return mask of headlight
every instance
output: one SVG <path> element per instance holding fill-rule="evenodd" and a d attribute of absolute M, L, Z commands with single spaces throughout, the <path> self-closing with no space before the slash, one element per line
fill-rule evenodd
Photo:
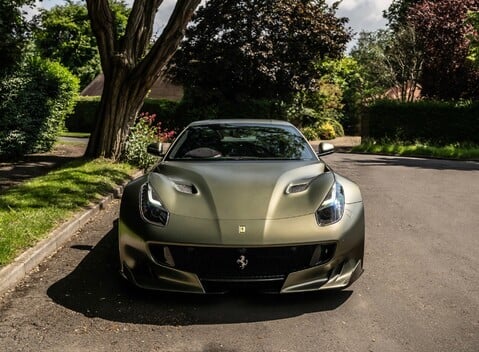
<path fill-rule="evenodd" d="M 324 226 L 336 223 L 342 218 L 344 212 L 344 208 L 345 200 L 343 187 L 337 182 L 335 182 L 328 193 L 325 199 L 319 208 L 316 212 L 317 221 L 320 226 Z"/>
<path fill-rule="evenodd" d="M 165 207 L 162 204 L 159 197 L 155 191 L 150 185 L 149 183 L 145 183 L 141 188 L 140 203 L 141 214 L 145 220 L 154 224 L 164 226 L 168 223 L 169 214 Z"/>

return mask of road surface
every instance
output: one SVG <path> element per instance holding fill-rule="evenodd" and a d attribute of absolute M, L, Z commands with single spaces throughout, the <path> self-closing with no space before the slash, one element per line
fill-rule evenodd
<path fill-rule="evenodd" d="M 207 351 L 211 352 L 262 351 L 478 351 L 479 339 L 479 164 L 474 163 L 337 153 L 324 158 L 337 170 L 360 184 L 365 202 L 367 234 L 365 272 L 361 278 L 347 290 L 337 293 L 318 293 L 278 296 L 239 293 L 222 296 L 199 296 L 138 292 L 123 286 L 116 275 L 117 265 L 114 221 L 117 216 L 118 201 L 90 223 L 61 251 L 45 262 L 13 291 L 0 299 L 0 351 Z"/>

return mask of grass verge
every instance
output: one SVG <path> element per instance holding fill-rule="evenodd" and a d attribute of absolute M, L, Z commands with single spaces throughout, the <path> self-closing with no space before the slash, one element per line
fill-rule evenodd
<path fill-rule="evenodd" d="M 60 133 L 61 138 L 62 137 L 80 138 L 88 138 L 90 137 L 90 133 L 80 132 L 74 132 L 64 131 Z"/>
<path fill-rule="evenodd" d="M 388 141 L 378 141 L 369 139 L 364 141 L 358 146 L 352 149 L 353 152 L 362 152 L 393 155 L 406 156 L 430 157 L 462 160 L 479 160 L 479 146 L 471 144 L 451 144 L 443 146 L 437 146 L 420 143 L 394 142 Z"/>
<path fill-rule="evenodd" d="M 8 189 L 0 195 L 0 266 L 10 263 L 21 252 L 47 236 L 53 229 L 76 212 L 113 191 L 117 185 L 129 178 L 136 171 L 130 165 L 98 159 L 92 161 L 78 160 L 68 163 L 63 167 L 44 176 L 38 177 L 14 187 Z"/>

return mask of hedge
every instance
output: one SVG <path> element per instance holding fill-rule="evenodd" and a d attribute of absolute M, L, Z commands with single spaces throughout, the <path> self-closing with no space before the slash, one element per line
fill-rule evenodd
<path fill-rule="evenodd" d="M 59 63 L 36 57 L 27 59 L 20 70 L 5 78 L 0 83 L 0 159 L 12 159 L 19 158 L 28 153 L 49 151 L 53 146 L 60 131 L 63 127 L 65 116 L 72 111 L 79 86 L 78 79 Z"/>
<path fill-rule="evenodd" d="M 181 102 L 170 101 L 168 100 L 147 98 L 140 112 L 147 112 L 151 114 L 156 114 L 157 120 L 162 122 L 162 127 L 168 130 L 174 130 L 178 131 L 182 129 L 191 122 L 203 119 L 234 118 L 247 118 L 284 119 L 287 117 L 276 102 L 265 100 L 252 100 L 235 103 L 222 102 L 218 101 L 203 104 L 190 100 L 186 99 Z M 95 113 L 100 101 L 100 97 L 78 97 L 74 112 L 66 119 L 65 125 L 68 131 L 73 132 L 91 132 L 95 124 Z"/>
<path fill-rule="evenodd" d="M 95 121 L 96 111 L 100 102 L 100 97 L 96 96 L 89 96 L 85 97 L 78 97 L 74 112 L 66 118 L 65 125 L 66 129 L 71 132 L 91 132 L 95 126 Z M 173 101 L 147 98 L 140 112 L 148 112 L 151 114 L 156 114 L 158 120 L 165 122 L 165 127 L 170 128 L 174 127 L 174 116 L 178 103 Z"/>
<path fill-rule="evenodd" d="M 71 114 L 66 117 L 65 123 L 65 127 L 68 131 L 73 132 L 86 132 L 90 133 L 93 129 L 95 124 L 95 115 L 100 101 L 100 97 L 93 96 L 91 97 L 89 96 L 85 97 L 81 96 L 77 98 L 76 103 L 74 110 Z"/>
<path fill-rule="evenodd" d="M 378 101 L 367 107 L 363 119 L 363 137 L 369 137 L 377 139 L 385 138 L 406 141 L 420 141 L 431 142 L 440 144 L 462 142 L 479 143 L 479 102 L 465 102 L 457 103 L 451 102 L 425 101 L 410 103 L 404 103 L 393 101 Z"/>

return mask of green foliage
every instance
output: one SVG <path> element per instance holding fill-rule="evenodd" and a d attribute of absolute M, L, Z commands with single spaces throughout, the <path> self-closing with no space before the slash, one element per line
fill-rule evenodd
<path fill-rule="evenodd" d="M 319 95 L 325 100 L 321 100 L 319 105 L 313 103 L 310 97 L 305 105 L 312 107 L 318 111 L 323 111 L 328 110 L 330 115 L 334 115 L 334 118 L 338 120 L 345 129 L 348 134 L 359 134 L 359 126 L 364 87 L 364 81 L 360 66 L 354 58 L 350 57 L 346 57 L 338 60 L 325 59 L 317 67 L 321 77 L 319 84 L 319 90 L 311 96 Z"/>
<path fill-rule="evenodd" d="M 76 212 L 107 194 L 112 192 L 117 185 L 122 183 L 132 175 L 135 170 L 125 164 L 112 163 L 106 160 L 97 159 L 88 163 L 82 160 L 69 163 L 60 169 L 8 189 L 0 195 L 0 266 L 10 263 L 23 250 L 30 247 L 43 238 L 47 236 L 49 232 Z"/>
<path fill-rule="evenodd" d="M 443 1 L 423 0 L 410 8 L 407 17 L 409 25 L 414 27 L 418 40 L 423 45 L 424 59 L 423 70 L 420 81 L 423 95 L 431 98 L 447 100 L 452 99 L 477 99 L 479 95 L 479 69 L 474 67 L 467 59 L 469 44 L 468 36 L 472 31 L 472 26 L 467 21 L 468 11 L 479 11 L 479 0 L 453 0 Z"/>
<path fill-rule="evenodd" d="M 0 77 L 6 75 L 20 63 L 22 59 L 22 53 L 27 42 L 29 27 L 24 16 L 22 8 L 24 6 L 30 6 L 34 4 L 34 0 L 1 0 L 0 5 Z"/>
<path fill-rule="evenodd" d="M 310 141 L 314 141 L 319 139 L 318 134 L 316 128 L 312 127 L 305 127 L 301 129 L 301 131 L 306 139 Z"/>
<path fill-rule="evenodd" d="M 468 36 L 468 38 L 470 41 L 468 56 L 467 58 L 477 67 L 479 68 L 479 11 L 474 12 L 469 12 L 467 22 L 472 26 L 473 30 Z"/>
<path fill-rule="evenodd" d="M 142 113 L 138 118 L 135 124 L 131 127 L 130 131 L 122 159 L 131 164 L 141 169 L 146 170 L 159 159 L 155 156 L 151 155 L 147 152 L 147 148 L 150 143 L 159 142 L 170 142 L 174 139 L 175 132 L 164 129 L 161 123 L 156 121 L 156 114 Z"/>
<path fill-rule="evenodd" d="M 176 111 L 178 107 L 179 103 L 174 101 L 163 99 L 146 98 L 142 107 L 141 110 L 150 114 L 154 114 L 156 116 L 155 123 L 161 123 L 161 126 L 165 129 L 179 131 L 184 126 L 178 124 L 177 119 Z"/>
<path fill-rule="evenodd" d="M 347 126 L 348 133 L 357 135 L 360 115 L 360 109 L 363 80 L 357 62 L 352 58 L 343 58 L 338 60 L 326 59 L 315 65 L 320 78 L 317 82 L 317 88 L 311 91 L 305 91 L 297 95 L 295 101 L 288 110 L 288 120 L 300 128 L 312 138 L 330 139 L 344 135 L 343 124 Z"/>
<path fill-rule="evenodd" d="M 274 100 L 245 98 L 237 101 L 226 100 L 221 93 L 209 91 L 205 92 L 194 89 L 186 89 L 184 97 L 177 108 L 175 122 L 176 126 L 184 127 L 189 123 L 197 120 L 208 119 L 233 118 L 266 119 L 275 119 L 286 120 L 285 107 L 279 102 Z"/>
<path fill-rule="evenodd" d="M 149 115 L 142 115 L 137 121 L 134 126 L 131 127 L 129 136 L 125 147 L 122 159 L 130 164 L 138 167 L 144 170 L 148 169 L 158 158 L 152 155 L 147 152 L 147 146 L 151 143 L 156 142 L 156 129 L 151 120 Z"/>
<path fill-rule="evenodd" d="M 393 86 L 395 81 L 393 73 L 388 67 L 385 54 L 386 49 L 390 44 L 392 36 L 391 32 L 386 30 L 381 29 L 373 32 L 367 32 L 363 31 L 359 33 L 359 37 L 356 44 L 351 51 L 351 55 L 359 65 L 361 74 L 364 80 L 363 93 L 365 98 L 373 97 L 383 93 L 388 89 Z"/>
<path fill-rule="evenodd" d="M 388 20 L 388 26 L 395 31 L 399 28 L 403 28 L 407 23 L 407 16 L 409 8 L 415 4 L 420 2 L 422 0 L 393 0 L 387 10 L 383 12 L 383 17 Z"/>
<path fill-rule="evenodd" d="M 379 140 L 371 139 L 366 139 L 358 146 L 353 148 L 353 152 L 360 152 L 386 154 L 405 156 L 422 156 L 440 158 L 471 160 L 479 160 L 479 145 L 476 145 L 468 143 L 457 143 L 442 145 L 432 145 L 427 143 L 417 142 L 406 142 L 399 140 L 383 139 Z"/>
<path fill-rule="evenodd" d="M 226 0 L 211 0 L 198 10 L 186 34 L 186 38 L 174 58 L 173 74 L 176 80 L 188 87 L 223 95 L 222 100 L 235 101 L 239 102 L 251 99 L 284 100 L 289 101 L 294 94 L 311 87 L 317 73 L 313 64 L 326 56 L 337 58 L 341 56 L 351 36 L 349 30 L 344 27 L 347 19 L 335 17 L 336 5 L 329 7 L 324 0 L 306 0 L 302 1 L 290 0 Z"/>
<path fill-rule="evenodd" d="M 298 108 L 293 106 L 288 111 L 288 120 L 296 126 L 299 126 L 305 135 L 308 135 L 308 139 L 312 138 L 317 139 L 333 139 L 340 136 L 344 136 L 344 131 L 342 126 L 335 115 L 335 110 L 323 110 L 317 111 L 311 108 Z"/>
<path fill-rule="evenodd" d="M 479 145 L 479 102 L 463 102 L 459 104 L 451 102 L 423 101 L 412 103 L 401 103 L 393 101 L 378 101 L 367 108 L 365 121 L 363 121 L 365 128 L 370 128 L 366 135 L 376 139 L 387 138 L 395 140 L 429 142 L 443 145 L 448 143 L 469 142 Z"/>
<path fill-rule="evenodd" d="M 74 99 L 78 92 L 78 79 L 60 64 L 36 57 L 28 59 L 22 71 L 8 77 L 0 82 L 0 157 L 5 158 L 17 158 L 27 153 L 47 151 L 52 148 L 59 132 L 63 127 L 65 115 L 73 110 Z"/>
<path fill-rule="evenodd" d="M 66 117 L 65 126 L 68 131 L 75 132 L 84 132 L 88 133 L 92 132 L 95 125 L 95 116 L 100 103 L 100 97 L 96 96 L 81 96 L 76 99 L 76 104 L 73 112 Z M 184 126 L 177 124 L 175 116 L 177 107 L 179 103 L 163 99 L 158 99 L 146 98 L 144 104 L 141 110 L 156 115 L 156 120 L 162 122 L 166 128 L 177 130 Z"/>
<path fill-rule="evenodd" d="M 323 140 L 328 140 L 333 139 L 337 137 L 336 129 L 335 128 L 334 122 L 330 121 L 327 121 L 317 125 L 317 133 L 319 138 Z"/>
<path fill-rule="evenodd" d="M 71 113 L 66 116 L 65 123 L 65 127 L 67 131 L 74 132 L 82 132 L 91 133 L 95 126 L 95 120 L 96 112 L 99 106 L 100 101 L 100 97 L 94 96 L 80 96 L 76 98 L 76 103 L 74 109 Z"/>
<path fill-rule="evenodd" d="M 402 101 L 414 101 L 417 84 L 421 77 L 424 60 L 424 54 L 422 50 L 422 45 L 418 41 L 415 29 L 409 26 L 403 26 L 401 27 L 396 27 L 394 31 L 380 30 L 370 33 L 362 32 L 358 43 L 353 49 L 351 53 L 354 58 L 358 61 L 365 79 L 365 92 L 364 97 L 370 100 L 383 95 L 389 88 L 396 88 L 398 97 Z"/>
<path fill-rule="evenodd" d="M 60 62 L 74 74 L 80 78 L 80 85 L 83 88 L 91 82 L 95 76 L 101 72 L 100 59 L 96 43 L 96 39 L 92 32 L 87 10 L 84 2 L 67 0 L 65 4 L 55 6 L 48 10 L 43 8 L 40 13 L 36 18 L 37 26 L 34 31 L 34 39 L 37 49 L 41 56 Z M 129 10 L 123 1 L 115 1 L 112 5 L 117 27 L 117 33 L 122 34 L 126 27 Z"/>

